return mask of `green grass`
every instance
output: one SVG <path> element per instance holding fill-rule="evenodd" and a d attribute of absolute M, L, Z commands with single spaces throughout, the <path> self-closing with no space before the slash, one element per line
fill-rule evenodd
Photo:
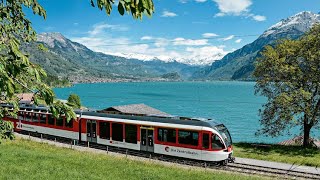
<path fill-rule="evenodd" d="M 304 148 L 297 146 L 270 145 L 258 145 L 260 144 L 253 145 L 249 143 L 235 143 L 234 146 L 234 156 L 237 157 L 250 158 L 263 160 L 281 162 L 299 165 L 314 166 L 320 166 L 320 150 L 315 148 Z"/>
<path fill-rule="evenodd" d="M 173 166 L 166 166 L 157 164 L 150 162 L 145 162 L 129 160 L 124 157 L 122 158 L 109 155 L 97 154 L 86 152 L 80 152 L 75 150 L 64 148 L 60 148 L 42 143 L 38 143 L 26 140 L 19 139 L 12 141 L 4 141 L 0 146 L 0 179 L 86 179 L 156 179 L 156 180 L 163 179 L 220 179 L 261 179 L 261 177 L 253 176 L 247 176 L 231 173 L 217 171 L 201 170 L 195 170 L 180 168 Z"/>

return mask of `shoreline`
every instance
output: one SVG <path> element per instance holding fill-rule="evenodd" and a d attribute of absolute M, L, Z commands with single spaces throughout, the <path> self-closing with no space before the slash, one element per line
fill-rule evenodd
<path fill-rule="evenodd" d="M 236 80 L 175 80 L 167 79 L 165 80 L 116 80 L 94 81 L 83 81 L 69 82 L 72 84 L 71 87 L 74 85 L 79 84 L 91 84 L 108 83 L 136 83 L 155 82 L 153 83 L 160 82 L 196 82 L 194 83 L 203 82 L 242 82 L 255 83 L 255 81 Z"/>

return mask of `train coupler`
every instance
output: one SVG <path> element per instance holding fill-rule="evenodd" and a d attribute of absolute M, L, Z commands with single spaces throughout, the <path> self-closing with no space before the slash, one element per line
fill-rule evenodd
<path fill-rule="evenodd" d="M 227 160 L 228 160 L 229 163 L 234 163 L 235 161 L 235 157 L 232 157 L 232 154 L 230 154 Z"/>

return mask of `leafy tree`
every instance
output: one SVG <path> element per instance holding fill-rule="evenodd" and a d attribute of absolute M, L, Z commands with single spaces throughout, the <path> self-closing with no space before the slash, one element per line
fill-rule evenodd
<path fill-rule="evenodd" d="M 20 47 L 21 43 L 30 43 L 36 40 L 36 34 L 31 25 L 31 23 L 25 16 L 23 9 L 32 9 L 33 13 L 46 19 L 46 12 L 36 0 L 0 0 L 0 30 L 1 34 L 0 41 L 0 90 L 1 94 L 0 99 L 0 103 L 11 103 L 14 107 L 14 111 L 10 111 L 6 108 L 0 107 L 0 139 L 12 137 L 12 124 L 1 119 L 6 115 L 15 116 L 18 110 L 18 104 L 19 100 L 15 94 L 16 90 L 22 87 L 24 89 L 35 93 L 35 97 L 34 99 L 36 104 L 42 99 L 49 106 L 54 116 L 58 116 L 61 114 L 65 114 L 68 120 L 76 117 L 76 116 L 72 108 L 58 101 L 54 100 L 54 92 L 43 81 L 43 77 L 46 77 L 46 73 L 39 65 L 31 63 L 28 58 L 28 55 L 20 51 Z M 141 20 L 144 13 L 151 16 L 154 11 L 154 8 L 152 0 L 119 0 L 118 9 L 119 13 L 122 15 L 126 12 L 131 13 L 134 19 L 140 18 Z M 101 10 L 105 10 L 108 15 L 110 15 L 112 8 L 113 0 L 91 0 L 91 5 L 95 7 L 96 6 Z M 39 49 L 45 50 L 40 44 Z"/>
<path fill-rule="evenodd" d="M 68 105 L 74 108 L 80 109 L 81 107 L 81 101 L 79 96 L 75 94 L 70 94 L 70 96 L 68 98 Z"/>
<path fill-rule="evenodd" d="M 144 13 L 145 14 L 151 17 L 154 12 L 154 5 L 152 0 L 119 0 L 118 7 L 118 12 L 122 15 L 124 15 L 125 11 L 132 14 L 131 15 L 136 19 L 138 18 L 142 19 Z M 94 0 L 91 0 L 91 4 L 94 8 L 97 4 L 97 7 L 101 10 L 103 10 L 104 9 L 109 16 L 112 10 L 112 4 L 114 4 L 114 0 L 96 0 L 96 4 Z"/>
<path fill-rule="evenodd" d="M 319 128 L 320 112 L 320 25 L 317 24 L 301 38 L 297 40 L 283 40 L 274 47 L 268 45 L 262 53 L 262 57 L 257 60 L 254 76 L 257 78 L 256 93 L 266 96 L 268 100 L 264 107 L 260 112 L 262 128 L 257 133 L 274 136 L 282 135 L 284 131 L 288 133 L 290 129 L 297 126 L 301 126 L 301 131 L 304 135 L 303 146 L 306 147 L 310 145 L 310 132 L 312 128 Z"/>

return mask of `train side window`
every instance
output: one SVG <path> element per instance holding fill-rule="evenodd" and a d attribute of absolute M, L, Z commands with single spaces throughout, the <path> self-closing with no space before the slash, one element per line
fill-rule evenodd
<path fill-rule="evenodd" d="M 136 144 L 137 142 L 137 126 L 135 125 L 126 124 L 125 127 L 125 142 L 129 143 L 133 143 Z"/>
<path fill-rule="evenodd" d="M 163 142 L 167 142 L 176 143 L 176 130 L 174 129 L 168 129 L 162 128 L 158 128 L 158 140 Z"/>
<path fill-rule="evenodd" d="M 55 124 L 55 120 L 52 114 L 48 115 L 48 124 L 50 125 L 54 125 Z"/>
<path fill-rule="evenodd" d="M 217 135 L 213 134 L 212 137 L 212 149 L 224 149 L 224 145 L 221 140 Z"/>
<path fill-rule="evenodd" d="M 99 125 L 100 138 L 103 139 L 108 139 L 109 141 L 110 137 L 110 123 L 108 122 L 100 122 Z"/>
<path fill-rule="evenodd" d="M 46 119 L 47 115 L 45 114 L 40 114 L 40 123 L 45 124 L 46 124 Z"/>
<path fill-rule="evenodd" d="M 24 117 L 24 112 L 19 111 L 18 115 L 18 119 L 21 120 L 25 120 Z"/>
<path fill-rule="evenodd" d="M 30 112 L 26 112 L 25 115 L 25 120 L 30 122 L 32 119 L 32 113 Z"/>
<path fill-rule="evenodd" d="M 203 133 L 202 140 L 202 147 L 205 149 L 209 149 L 209 134 L 207 133 Z"/>
<path fill-rule="evenodd" d="M 63 126 L 63 119 L 65 118 L 61 117 L 58 117 L 56 120 L 56 126 Z"/>
<path fill-rule="evenodd" d="M 37 113 L 33 113 L 32 123 L 33 122 L 39 122 L 39 114 Z"/>
<path fill-rule="evenodd" d="M 73 121 L 75 120 L 71 119 L 70 119 L 68 122 L 66 117 L 65 119 L 64 117 L 65 127 L 69 128 L 73 128 Z"/>
<path fill-rule="evenodd" d="M 159 128 L 158 129 L 158 134 L 157 138 L 158 136 L 158 141 L 163 141 L 163 129 Z"/>
<path fill-rule="evenodd" d="M 184 144 L 189 145 L 198 146 L 198 142 L 199 134 L 198 132 L 182 130 L 179 130 L 178 134 L 178 138 L 179 144 Z"/>
<path fill-rule="evenodd" d="M 123 141 L 123 124 L 116 123 L 112 123 L 112 140 L 119 141 Z"/>

